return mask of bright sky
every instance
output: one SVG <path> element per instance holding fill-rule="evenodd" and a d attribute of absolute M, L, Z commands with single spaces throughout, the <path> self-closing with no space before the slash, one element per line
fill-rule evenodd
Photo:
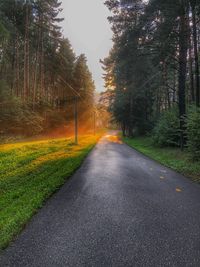
<path fill-rule="evenodd" d="M 63 16 L 65 20 L 63 24 L 64 31 L 64 35 L 69 39 L 77 55 L 84 53 L 88 59 L 88 64 L 91 72 L 92 72 L 96 87 L 97 91 L 102 91 L 104 88 L 104 82 L 102 78 L 102 72 L 101 65 L 98 60 L 105 58 L 108 54 L 112 46 L 112 34 L 109 23 L 106 18 L 111 14 L 104 5 L 104 0 L 63 0 Z"/>

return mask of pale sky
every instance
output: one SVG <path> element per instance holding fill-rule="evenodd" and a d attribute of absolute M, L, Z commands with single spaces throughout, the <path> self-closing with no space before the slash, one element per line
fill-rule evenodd
<path fill-rule="evenodd" d="M 64 32 L 64 36 L 69 39 L 73 47 L 76 54 L 79 55 L 84 52 L 88 60 L 88 64 L 93 76 L 95 83 L 97 91 L 101 91 L 104 90 L 104 82 L 102 78 L 102 72 L 101 65 L 98 60 L 105 58 L 108 54 L 112 46 L 112 40 L 111 42 L 112 34 L 109 22 L 108 23 L 107 18 L 110 14 L 106 7 L 104 5 L 104 0 L 62 0 L 63 14 L 62 14 L 65 19 L 63 23 Z"/>

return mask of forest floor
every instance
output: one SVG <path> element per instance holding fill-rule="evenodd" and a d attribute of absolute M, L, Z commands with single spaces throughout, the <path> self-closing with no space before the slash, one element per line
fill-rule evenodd
<path fill-rule="evenodd" d="M 161 148 L 153 146 L 151 139 L 152 138 L 146 137 L 137 137 L 132 139 L 128 138 L 123 138 L 123 141 L 128 145 L 132 147 L 147 156 L 153 159 L 166 166 L 171 168 L 176 171 L 190 178 L 194 181 L 200 183 L 200 162 L 196 162 L 192 161 L 188 152 L 186 151 L 182 152 L 180 149 L 176 148 Z"/>
<path fill-rule="evenodd" d="M 68 177 L 80 166 L 83 160 L 97 142 L 101 135 L 101 134 L 94 136 L 81 136 L 79 140 L 79 146 L 73 144 L 73 139 L 53 139 L 11 144 L 0 145 L 0 249 L 6 247 L 13 238 L 15 236 L 21 231 L 27 222 L 38 209 L 41 208 L 45 200 L 50 197 L 53 193 L 63 185 Z"/>

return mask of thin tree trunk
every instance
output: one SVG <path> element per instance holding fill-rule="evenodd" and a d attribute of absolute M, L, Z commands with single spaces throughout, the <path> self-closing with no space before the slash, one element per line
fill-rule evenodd
<path fill-rule="evenodd" d="M 200 88 L 199 71 L 199 67 L 198 54 L 198 50 L 197 33 L 197 29 L 196 22 L 197 24 L 196 18 L 196 14 L 195 5 L 192 5 L 192 18 L 193 36 L 194 49 L 195 67 L 195 74 L 196 92 L 196 105 L 199 106 L 200 104 Z"/>
<path fill-rule="evenodd" d="M 173 103 L 177 102 L 176 101 L 176 95 L 177 89 L 176 91 L 177 79 L 177 75 L 176 70 L 174 67 L 173 80 Z"/>
<path fill-rule="evenodd" d="M 38 36 L 37 48 L 36 53 L 35 64 L 34 77 L 33 94 L 33 108 L 34 108 L 37 101 L 37 90 L 38 74 L 38 67 L 39 61 L 40 45 L 41 33 L 41 29 L 40 25 L 41 15 L 39 15 L 39 19 Z"/>
<path fill-rule="evenodd" d="M 27 100 L 29 93 L 29 6 L 27 2 L 26 4 L 26 14 L 25 31 L 25 35 L 24 52 L 24 86 L 23 99 L 24 101 Z"/>
<path fill-rule="evenodd" d="M 15 46 L 15 41 L 13 40 L 14 42 L 12 42 L 12 47 L 13 53 L 11 63 L 11 70 L 13 78 L 12 77 L 11 86 L 11 95 L 14 95 L 15 93 L 15 88 L 14 90 L 15 86 L 15 68 L 16 62 L 15 64 L 16 60 L 15 62 L 16 58 L 16 53 Z"/>
<path fill-rule="evenodd" d="M 189 67 L 190 83 L 190 95 L 191 93 L 190 99 L 193 104 L 195 101 L 195 94 L 194 81 L 193 66 L 192 48 L 191 37 L 190 39 L 189 54 Z"/>
<path fill-rule="evenodd" d="M 181 130 L 180 139 L 180 145 L 182 150 L 183 150 L 185 143 L 184 133 L 185 129 L 185 124 L 184 119 L 186 112 L 186 103 L 185 99 L 186 83 L 187 62 L 187 46 L 188 42 L 187 33 L 187 15 L 186 17 L 187 12 L 185 10 L 185 6 L 186 5 L 182 4 L 182 11 L 180 17 L 180 22 L 179 43 L 179 95 L 179 105 L 180 125 L 180 132 Z"/>
<path fill-rule="evenodd" d="M 43 38 L 44 40 L 43 24 L 43 15 L 41 15 L 41 22 L 40 26 L 41 30 L 41 37 L 40 41 L 41 45 L 40 54 L 40 90 L 41 98 L 44 98 L 45 94 L 44 85 L 44 42 Z"/>
<path fill-rule="evenodd" d="M 20 95 L 19 87 L 20 75 L 19 57 L 19 35 L 20 34 L 16 33 L 16 63 L 15 78 L 15 84 L 16 96 L 19 97 Z"/>
<path fill-rule="evenodd" d="M 130 115 L 129 120 L 129 137 L 132 137 L 133 135 L 133 97 L 132 92 L 131 90 L 130 97 L 130 112 L 129 117 Z"/>

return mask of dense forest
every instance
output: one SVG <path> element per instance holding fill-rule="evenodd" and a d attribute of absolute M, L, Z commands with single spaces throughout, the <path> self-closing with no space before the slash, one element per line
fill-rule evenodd
<path fill-rule="evenodd" d="M 63 20 L 60 16 L 62 10 L 60 1 L 56 0 L 0 0 L 0 128 L 1 136 L 13 136 L 20 135 L 22 136 L 51 133 L 52 129 L 56 134 L 56 128 L 60 131 L 66 124 L 70 125 L 73 120 L 74 97 L 78 98 L 80 119 L 80 123 L 84 121 L 84 127 L 88 128 L 91 123 L 94 101 L 94 92 L 95 88 L 91 73 L 88 68 L 85 55 L 76 56 L 68 39 L 64 38 L 60 24 Z"/>
<path fill-rule="evenodd" d="M 200 22 L 200 2 L 197 0 L 181 0 L 177 1 L 167 0 L 163 1 L 159 0 L 141 1 L 143 0 L 108 0 L 104 3 L 112 13 L 109 19 L 112 26 L 114 44 L 109 56 L 102 61 L 105 74 L 104 77 L 107 90 L 110 94 L 110 108 L 115 119 L 121 126 L 124 135 L 131 137 L 138 135 L 151 135 L 155 145 L 164 146 L 179 146 L 183 150 L 186 146 L 190 151 L 194 158 L 199 159 L 200 155 L 200 76 L 199 72 Z"/>

